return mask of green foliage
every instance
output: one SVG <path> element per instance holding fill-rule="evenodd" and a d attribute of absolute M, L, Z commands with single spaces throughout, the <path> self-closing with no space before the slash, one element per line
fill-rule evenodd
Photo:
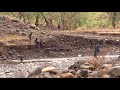
<path fill-rule="evenodd" d="M 109 24 L 109 19 L 107 18 L 100 18 L 102 17 L 106 14 L 103 12 L 85 12 L 81 13 L 80 17 L 81 16 L 79 20 L 79 24 L 81 27 L 92 28 L 106 27 L 109 26 L 110 22 Z"/>
<path fill-rule="evenodd" d="M 23 15 L 23 19 L 22 17 L 21 21 L 25 21 L 25 19 L 27 23 L 28 21 L 34 24 L 35 24 L 36 19 L 36 15 L 39 15 L 39 24 L 42 24 L 44 27 L 46 24 L 46 23 L 45 19 L 46 18 L 46 19 L 48 22 L 51 18 L 53 21 L 53 23 L 52 24 L 57 27 L 58 24 L 62 24 L 60 25 L 64 26 L 65 29 L 69 29 L 73 28 L 74 29 L 78 27 L 94 28 L 103 28 L 112 26 L 111 17 L 112 17 L 112 13 L 110 12 L 21 12 Z M 0 15 L 6 15 L 18 18 L 19 20 L 20 16 L 20 12 L 0 12 Z M 120 13 L 118 12 L 117 11 L 116 24 L 119 24 L 120 18 Z M 45 18 L 44 17 L 43 19 L 43 14 L 45 17 Z"/>

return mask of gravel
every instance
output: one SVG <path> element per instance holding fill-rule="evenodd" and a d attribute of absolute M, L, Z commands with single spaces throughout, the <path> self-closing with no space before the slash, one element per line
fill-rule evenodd
<path fill-rule="evenodd" d="M 43 61 L 47 61 L 47 60 L 51 62 L 30 62 L 26 63 L 12 64 L 0 64 L 0 78 L 27 78 L 31 70 L 35 68 L 33 67 L 40 67 L 41 69 L 49 66 L 53 66 L 56 67 L 57 71 L 57 73 L 60 73 L 64 70 L 72 65 L 77 61 L 82 60 L 88 60 L 88 57 L 75 57 L 71 58 L 61 58 L 45 59 L 37 59 Z"/>

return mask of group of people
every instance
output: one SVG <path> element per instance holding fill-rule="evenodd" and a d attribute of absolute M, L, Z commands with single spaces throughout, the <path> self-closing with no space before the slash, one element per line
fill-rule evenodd
<path fill-rule="evenodd" d="M 100 44 L 99 43 L 95 43 L 94 52 L 94 57 L 97 58 L 97 56 L 100 51 Z M 39 46 L 42 50 L 43 46 L 43 42 L 41 38 L 39 42 L 37 37 L 34 42 L 37 46 L 38 48 Z M 28 37 L 29 37 L 30 43 L 31 43 L 32 36 L 32 32 L 31 32 Z"/>

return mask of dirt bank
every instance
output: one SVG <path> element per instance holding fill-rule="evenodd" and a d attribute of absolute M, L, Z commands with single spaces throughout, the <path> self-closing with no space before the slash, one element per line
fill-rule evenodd
<path fill-rule="evenodd" d="M 4 44 L 4 50 L 1 51 L 1 58 L 2 60 L 5 56 L 6 59 L 19 59 L 18 56 L 19 55 L 23 56 L 24 59 L 32 59 L 37 58 L 37 59 L 41 58 L 64 57 L 71 57 L 78 56 L 78 54 L 80 54 L 84 56 L 87 55 L 93 55 L 93 50 L 95 42 L 96 42 L 100 41 L 99 42 L 101 45 L 101 55 L 110 54 L 118 54 L 119 52 L 119 48 L 120 42 L 118 41 L 106 39 L 100 39 L 102 40 L 90 38 L 85 38 L 81 36 L 65 35 L 53 35 L 51 39 L 45 40 L 43 39 L 44 43 L 43 41 L 43 49 L 36 47 L 36 45 L 35 44 L 27 45 L 7 45 L 5 46 Z"/>

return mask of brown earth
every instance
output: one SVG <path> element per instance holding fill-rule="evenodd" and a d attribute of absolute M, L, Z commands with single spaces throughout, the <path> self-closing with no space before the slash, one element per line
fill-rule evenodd
<path fill-rule="evenodd" d="M 21 56 L 25 59 L 40 58 L 62 57 L 69 57 L 78 56 L 79 54 L 86 55 L 93 55 L 93 50 L 95 42 L 97 42 L 99 41 L 102 47 L 101 50 L 101 55 L 112 54 L 118 54 L 119 52 L 120 39 L 118 35 L 120 34 L 115 35 L 114 33 L 110 34 L 108 34 L 108 30 L 104 30 L 106 31 L 106 33 L 102 32 L 100 32 L 100 30 L 97 31 L 97 30 L 89 32 L 86 29 L 85 32 L 77 32 L 80 31 L 76 29 L 76 34 L 75 32 L 65 31 L 53 31 L 39 30 L 35 30 L 31 29 L 25 24 L 17 20 L 13 20 L 5 17 L 0 17 L 0 26 L 1 24 L 0 33 L 1 34 L 0 41 L 0 46 L 1 44 L 0 51 L 1 56 L 0 58 L 1 60 L 6 59 L 19 59 L 19 56 Z M 43 49 L 38 48 L 34 43 L 34 41 L 36 37 L 43 40 Z M 28 35 L 31 31 L 33 32 L 32 41 L 32 43 L 29 42 Z M 117 33 L 120 30 L 116 30 Z M 93 32 L 97 32 L 97 33 L 93 33 Z M 101 33 L 102 33 L 103 34 L 98 34 Z M 103 31 L 102 29 L 101 31 Z"/>

